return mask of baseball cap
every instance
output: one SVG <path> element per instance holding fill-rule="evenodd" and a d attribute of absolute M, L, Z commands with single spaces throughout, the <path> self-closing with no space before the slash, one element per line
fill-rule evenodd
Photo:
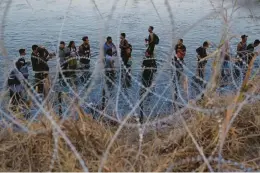
<path fill-rule="evenodd" d="M 249 37 L 246 35 L 242 35 L 241 38 L 243 39 Z"/>
<path fill-rule="evenodd" d="M 84 41 L 88 40 L 88 36 L 85 36 L 81 39 Z"/>

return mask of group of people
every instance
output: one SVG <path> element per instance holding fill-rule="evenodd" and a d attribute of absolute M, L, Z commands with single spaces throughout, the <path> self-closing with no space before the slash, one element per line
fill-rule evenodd
<path fill-rule="evenodd" d="M 49 53 L 47 49 L 41 46 L 32 45 L 31 62 L 26 62 L 25 58 L 26 54 L 26 49 L 20 49 L 19 52 L 20 56 L 15 63 L 15 67 L 11 72 L 8 79 L 8 84 L 10 92 L 11 102 L 12 105 L 18 105 L 20 102 L 23 89 L 30 86 L 28 80 L 29 73 L 28 67 L 31 63 L 32 68 L 35 73 L 35 83 L 33 88 L 39 93 L 45 93 L 44 85 L 48 77 L 49 69 L 47 61 L 56 56 L 56 53 Z M 75 70 L 78 69 L 89 71 L 90 69 L 91 52 L 89 38 L 86 36 L 82 38 L 82 44 L 77 48 L 74 41 L 70 41 L 67 47 L 64 41 L 60 41 L 59 49 L 57 52 L 60 64 L 61 72 L 59 76 L 61 78 L 63 74 L 67 77 L 71 77 L 75 75 Z M 105 75 L 109 79 L 107 83 L 110 89 L 111 88 L 115 73 L 115 61 L 114 57 L 117 56 L 117 49 L 113 42 L 111 37 L 109 36 L 103 46 Z M 177 85 L 178 81 L 182 83 L 186 81 L 183 77 L 184 66 L 185 66 L 184 58 L 186 54 L 186 47 L 183 43 L 183 39 L 180 39 L 175 47 L 175 55 L 172 61 L 172 64 L 175 70 L 174 80 L 173 82 Z M 154 57 L 155 46 L 159 44 L 159 38 L 153 31 L 155 27 L 151 26 L 148 28 L 149 36 L 145 40 L 147 48 L 145 52 L 145 57 L 142 66 L 146 68 L 153 68 L 153 72 L 157 70 L 156 60 Z M 242 40 L 237 47 L 237 55 L 239 59 L 236 64 L 241 67 L 243 63 L 249 64 L 252 58 L 252 54 L 254 53 L 254 48 L 260 44 L 260 40 L 255 40 L 254 43 L 247 45 L 247 35 L 241 36 Z M 132 63 L 132 45 L 127 41 L 125 33 L 121 33 L 120 37 L 121 41 L 119 46 L 121 50 L 120 55 L 122 64 L 129 74 Z M 202 79 L 204 79 L 205 67 L 207 63 L 207 50 L 209 47 L 209 42 L 205 41 L 202 46 L 196 49 L 198 62 L 197 65 L 197 76 Z M 22 84 L 23 80 L 27 84 Z M 145 87 L 150 87 L 148 83 Z M 228 58 L 224 60 L 230 59 Z M 177 88 L 176 93 L 177 95 Z"/>
<path fill-rule="evenodd" d="M 258 55 L 258 52 L 255 51 L 255 48 L 259 46 L 260 42 L 260 40 L 256 39 L 253 43 L 247 44 L 247 40 L 248 36 L 246 35 L 242 35 L 241 38 L 241 42 L 238 43 L 237 48 L 237 55 L 238 61 L 237 59 L 236 66 L 239 68 L 236 68 L 236 75 L 239 76 L 240 76 L 241 73 L 243 76 L 244 77 L 247 70 L 254 56 L 254 55 Z M 242 68 L 242 72 L 241 70 Z"/>
<path fill-rule="evenodd" d="M 19 52 L 20 56 L 15 62 L 15 68 L 11 72 L 8 78 L 7 82 L 10 93 L 10 101 L 11 105 L 15 107 L 21 102 L 22 98 L 22 93 L 26 87 L 31 88 L 28 81 L 29 73 L 28 66 L 32 64 L 32 69 L 35 73 L 34 80 L 34 88 L 36 92 L 42 94 L 46 94 L 44 86 L 48 80 L 49 68 L 47 61 L 56 56 L 56 53 L 50 53 L 44 46 L 32 45 L 31 61 L 26 62 L 25 58 L 26 54 L 26 49 L 20 49 Z M 67 47 L 64 41 L 60 41 L 59 49 L 57 53 L 59 59 L 61 71 L 59 78 L 61 79 L 63 74 L 66 77 L 71 77 L 76 75 L 75 70 L 80 68 L 83 72 L 83 76 L 89 74 L 91 54 L 89 40 L 87 36 L 84 36 L 82 39 L 83 43 L 77 48 L 74 41 L 70 41 Z M 117 49 L 109 35 L 103 47 L 104 53 L 104 61 L 105 75 L 112 80 L 115 73 L 114 59 L 113 56 L 117 56 Z M 120 39 L 121 37 L 120 45 L 122 61 L 126 69 L 130 68 L 132 63 L 131 58 L 132 46 L 126 39 L 126 33 L 121 33 Z"/>
<path fill-rule="evenodd" d="M 252 60 L 252 59 L 255 55 L 258 56 L 258 52 L 255 51 L 255 49 L 260 43 L 260 42 L 257 38 L 254 42 L 247 45 L 247 40 L 248 36 L 246 35 L 242 35 L 241 37 L 242 41 L 238 43 L 237 48 L 237 54 L 235 60 L 234 58 L 235 64 L 235 71 L 236 77 L 239 77 L 241 74 L 243 79 L 244 78 L 248 68 Z M 175 68 L 174 82 L 175 86 L 175 99 L 177 99 L 177 95 L 180 93 L 179 88 L 184 88 L 184 90 L 187 89 L 187 78 L 183 78 L 185 77 L 184 72 L 184 64 L 185 66 L 184 58 L 186 54 L 186 47 L 183 43 L 183 39 L 180 39 L 175 47 L 175 51 L 176 55 L 174 56 L 173 61 L 172 63 Z M 205 69 L 207 62 L 207 55 L 208 57 L 207 50 L 210 45 L 208 41 L 205 41 L 202 46 L 196 49 L 197 55 L 197 69 L 196 78 L 200 82 L 198 83 L 203 84 L 204 77 L 205 73 Z M 228 65 L 231 60 L 231 56 L 228 50 L 230 48 L 226 48 L 224 53 L 223 51 L 223 63 L 224 71 L 228 69 L 229 69 L 230 72 L 230 66 L 228 66 Z M 229 73 L 222 73 L 222 77 L 228 74 L 229 76 L 233 74 Z M 205 85 L 201 86 L 205 87 Z"/>

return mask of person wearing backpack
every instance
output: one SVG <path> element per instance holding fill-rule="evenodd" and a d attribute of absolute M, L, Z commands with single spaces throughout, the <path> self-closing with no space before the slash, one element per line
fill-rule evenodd
<path fill-rule="evenodd" d="M 147 50 L 146 51 L 145 56 L 148 58 L 152 58 L 153 60 L 152 59 L 153 66 L 156 70 L 157 68 L 156 61 L 154 57 L 154 51 L 155 45 L 158 45 L 159 43 L 159 37 L 153 32 L 154 28 L 153 26 L 149 26 L 149 29 L 148 30 L 149 34 L 148 39 L 145 39 L 146 43 L 148 46 Z"/>
<path fill-rule="evenodd" d="M 127 54 L 127 50 L 129 46 L 128 42 L 125 37 L 126 37 L 126 34 L 125 33 L 121 33 L 120 39 L 121 39 L 120 43 L 121 55 L 122 60 L 124 64 L 124 66 L 127 66 L 128 59 Z"/>

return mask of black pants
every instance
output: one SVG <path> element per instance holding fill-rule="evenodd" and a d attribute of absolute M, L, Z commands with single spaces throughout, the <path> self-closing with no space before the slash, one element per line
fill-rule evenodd
<path fill-rule="evenodd" d="M 153 56 L 155 47 L 155 44 L 149 44 L 149 45 L 146 51 L 152 56 Z"/>
<path fill-rule="evenodd" d="M 38 88 L 38 92 L 37 90 L 38 93 L 43 93 L 44 89 L 44 80 L 43 82 L 44 78 L 44 73 L 35 73 L 35 87 L 34 85 L 35 89 Z"/>
<path fill-rule="evenodd" d="M 145 88 L 141 88 L 139 95 L 141 99 L 142 98 L 146 91 L 146 88 L 148 88 L 151 86 L 154 76 L 154 70 L 150 67 L 145 66 L 148 68 L 146 70 L 145 68 L 142 74 L 142 84 Z M 144 106 L 143 101 L 141 101 L 139 107 L 140 105 L 140 115 L 139 119 L 140 123 L 143 123 L 143 114 Z M 149 60 L 148 63 L 149 65 Z"/>
<path fill-rule="evenodd" d="M 15 92 L 11 90 L 10 89 L 10 94 L 11 104 L 14 106 L 20 105 L 19 104 L 21 100 L 21 93 L 19 92 Z"/>
<path fill-rule="evenodd" d="M 197 69 L 198 73 L 197 71 L 199 77 L 202 79 L 204 79 L 204 75 L 205 71 L 206 62 L 198 62 L 198 66 Z"/>

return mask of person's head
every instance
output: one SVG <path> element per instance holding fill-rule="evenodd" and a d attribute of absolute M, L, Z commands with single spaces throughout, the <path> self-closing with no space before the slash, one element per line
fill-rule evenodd
<path fill-rule="evenodd" d="M 183 39 L 179 39 L 177 44 L 180 45 L 184 44 L 183 43 Z"/>
<path fill-rule="evenodd" d="M 259 46 L 260 42 L 258 39 L 254 41 L 254 47 L 255 47 Z"/>
<path fill-rule="evenodd" d="M 26 54 L 26 50 L 24 49 L 20 49 L 19 52 L 20 56 L 25 56 Z"/>
<path fill-rule="evenodd" d="M 85 45 L 89 44 L 89 41 L 88 36 L 84 36 L 82 39 L 82 40 Z"/>
<path fill-rule="evenodd" d="M 209 46 L 209 44 L 206 40 L 203 44 L 204 49 L 205 48 L 208 48 Z"/>
<path fill-rule="evenodd" d="M 108 36 L 107 38 L 107 42 L 108 44 L 112 43 L 112 37 Z"/>
<path fill-rule="evenodd" d="M 248 36 L 246 35 L 242 35 L 241 38 L 243 43 L 246 43 L 247 41 Z"/>
<path fill-rule="evenodd" d="M 149 26 L 148 31 L 148 32 L 152 33 L 154 29 L 154 27 L 153 26 Z"/>
<path fill-rule="evenodd" d="M 70 41 L 68 47 L 71 48 L 75 48 L 75 42 L 74 41 Z"/>
<path fill-rule="evenodd" d="M 65 43 L 66 42 L 62 41 L 60 43 L 60 49 L 64 49 L 65 45 Z"/>
<path fill-rule="evenodd" d="M 108 49 L 106 52 L 106 53 L 108 56 L 112 56 L 113 55 L 112 50 L 113 49 Z"/>
<path fill-rule="evenodd" d="M 178 47 L 178 48 L 176 52 L 177 56 L 179 57 L 177 58 L 183 59 L 184 59 L 184 58 L 186 54 L 186 48 L 187 47 L 182 46 Z"/>
<path fill-rule="evenodd" d="M 38 46 L 37 45 L 33 45 L 32 47 L 32 51 L 36 53 L 37 51 Z"/>
<path fill-rule="evenodd" d="M 121 33 L 120 38 L 121 39 L 125 39 L 126 35 L 125 33 Z"/>

